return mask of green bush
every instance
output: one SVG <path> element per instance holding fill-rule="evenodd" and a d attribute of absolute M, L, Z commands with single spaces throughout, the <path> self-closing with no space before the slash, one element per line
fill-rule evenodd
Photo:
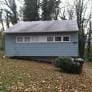
<path fill-rule="evenodd" d="M 80 64 L 77 62 L 72 61 L 72 59 L 68 57 L 61 57 L 57 58 L 54 64 L 55 64 L 55 66 L 59 68 L 65 72 L 70 73 L 80 73 Z"/>

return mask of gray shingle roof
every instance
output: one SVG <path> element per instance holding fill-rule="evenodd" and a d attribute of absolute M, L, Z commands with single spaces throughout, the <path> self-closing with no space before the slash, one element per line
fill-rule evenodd
<path fill-rule="evenodd" d="M 40 32 L 66 32 L 70 31 L 68 32 L 73 31 L 78 31 L 78 29 L 77 22 L 74 20 L 54 20 L 52 21 L 39 21 L 25 22 L 18 23 L 12 27 L 11 27 L 5 31 L 3 32 L 8 33 L 25 33 Z"/>

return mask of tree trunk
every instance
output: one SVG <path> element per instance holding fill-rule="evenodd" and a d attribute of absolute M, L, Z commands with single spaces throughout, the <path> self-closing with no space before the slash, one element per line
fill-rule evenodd
<path fill-rule="evenodd" d="M 87 53 L 88 58 L 91 54 L 91 21 L 90 23 L 90 27 L 88 35 L 88 40 Z"/>
<path fill-rule="evenodd" d="M 6 23 L 8 29 L 9 27 L 9 17 L 7 11 L 6 13 Z"/>
<path fill-rule="evenodd" d="M 2 31 L 6 30 L 4 28 L 3 20 L 1 18 L 2 30 Z"/>

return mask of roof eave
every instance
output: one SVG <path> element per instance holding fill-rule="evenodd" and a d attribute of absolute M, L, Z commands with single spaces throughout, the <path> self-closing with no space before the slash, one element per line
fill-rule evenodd
<path fill-rule="evenodd" d="M 46 31 L 47 32 L 43 31 L 45 32 L 41 31 L 43 32 L 36 32 L 35 31 L 33 32 L 28 31 L 30 32 L 6 32 L 4 31 L 5 34 L 10 33 L 8 34 L 12 34 L 15 33 L 13 34 L 18 33 L 54 33 L 61 32 L 59 33 L 66 32 L 78 32 L 80 30 L 74 30 L 70 31 L 48 31 L 50 32 Z"/>

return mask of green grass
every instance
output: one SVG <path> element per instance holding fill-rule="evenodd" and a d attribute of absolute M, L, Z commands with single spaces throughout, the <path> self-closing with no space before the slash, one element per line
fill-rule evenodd
<path fill-rule="evenodd" d="M 84 73 L 80 75 L 65 74 L 58 71 L 53 65 L 44 63 L 40 63 L 32 61 L 24 60 L 8 59 L 9 58 L 3 59 L 1 54 L 0 59 L 0 92 L 76 92 L 92 92 L 92 83 L 91 81 L 85 73 Z"/>

